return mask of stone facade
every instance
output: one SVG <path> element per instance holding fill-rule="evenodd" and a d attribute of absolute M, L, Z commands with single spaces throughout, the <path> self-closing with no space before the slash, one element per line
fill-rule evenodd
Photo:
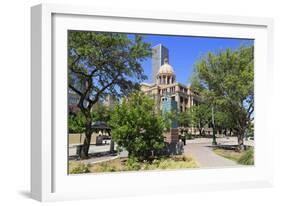
<path fill-rule="evenodd" d="M 156 83 L 152 84 L 142 83 L 141 86 L 141 91 L 147 95 L 154 99 L 157 111 L 162 112 L 168 112 L 173 110 L 179 112 L 184 112 L 194 105 L 198 105 L 200 101 L 200 97 L 198 92 L 192 90 L 190 86 L 187 86 L 183 84 L 176 82 L 176 75 L 172 67 L 168 62 L 168 59 L 166 58 L 163 65 L 160 67 L 158 72 L 156 76 Z M 166 141 L 170 143 L 173 142 L 178 142 L 179 137 L 178 136 L 178 126 L 175 122 L 171 122 L 171 130 L 165 133 Z"/>
<path fill-rule="evenodd" d="M 176 76 L 174 72 L 172 67 L 168 63 L 167 58 L 165 63 L 161 66 L 157 75 L 157 80 L 155 84 L 151 84 L 143 83 L 141 85 L 141 91 L 155 100 L 155 104 L 158 110 L 161 111 L 165 95 L 169 95 L 171 99 L 175 101 L 177 105 L 177 112 L 185 112 L 189 108 L 194 105 L 198 105 L 200 101 L 200 97 L 198 92 L 192 90 L 189 86 L 176 82 Z"/>

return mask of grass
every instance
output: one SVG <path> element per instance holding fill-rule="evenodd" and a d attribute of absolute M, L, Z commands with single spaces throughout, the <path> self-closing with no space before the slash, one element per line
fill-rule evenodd
<path fill-rule="evenodd" d="M 182 156 L 173 156 L 175 157 L 165 159 L 155 160 L 150 163 L 144 163 L 143 168 L 145 170 L 166 169 L 177 169 L 192 168 L 196 168 L 198 167 L 196 162 L 192 157 Z"/>
<path fill-rule="evenodd" d="M 178 156 L 173 156 L 159 159 L 155 159 L 152 161 L 146 161 L 140 162 L 133 159 L 123 158 L 119 158 L 100 163 L 89 164 L 87 165 L 82 163 L 78 163 L 75 161 L 69 161 L 69 168 L 70 174 L 86 173 L 91 172 L 91 173 L 110 172 L 133 171 L 154 170 L 173 169 L 196 168 L 198 167 L 197 163 L 192 157 L 188 156 L 180 155 L 176 155 Z"/>
<path fill-rule="evenodd" d="M 239 164 L 244 165 L 254 165 L 254 152 L 253 148 L 251 148 L 247 150 L 238 152 L 238 151 L 222 149 L 217 148 L 217 149 L 212 150 L 217 154 L 228 159 L 229 159 L 233 160 Z"/>
<path fill-rule="evenodd" d="M 239 159 L 238 162 L 239 164 L 248 165 L 254 165 L 254 150 L 252 149 L 247 150 Z"/>
<path fill-rule="evenodd" d="M 88 173 L 90 172 L 89 167 L 90 165 L 89 164 L 85 164 L 80 162 L 70 161 L 69 164 L 69 173 L 71 174 L 75 174 Z"/>

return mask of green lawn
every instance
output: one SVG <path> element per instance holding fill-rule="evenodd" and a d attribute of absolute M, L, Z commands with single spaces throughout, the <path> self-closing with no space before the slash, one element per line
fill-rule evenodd
<path fill-rule="evenodd" d="M 226 158 L 233 160 L 239 164 L 246 165 L 254 165 L 254 152 L 253 148 L 251 148 L 247 150 L 239 152 L 238 151 L 222 149 L 218 148 L 212 150 L 219 155 Z"/>

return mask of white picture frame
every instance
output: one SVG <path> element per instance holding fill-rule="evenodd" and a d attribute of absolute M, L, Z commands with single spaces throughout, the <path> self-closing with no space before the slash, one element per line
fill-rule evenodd
<path fill-rule="evenodd" d="M 37 200 L 44 201 L 78 199 L 164 193 L 173 193 L 195 191 L 205 191 L 254 187 L 268 187 L 273 185 L 273 144 L 274 138 L 269 129 L 269 111 L 265 108 L 270 108 L 271 102 L 272 83 L 270 80 L 273 76 L 273 19 L 265 18 L 193 14 L 172 12 L 168 14 L 164 12 L 116 10 L 109 8 L 95 8 L 83 6 L 77 6 L 50 4 L 42 4 L 32 7 L 31 12 L 31 68 L 31 96 L 31 111 L 31 197 Z M 66 77 L 67 71 L 66 38 L 65 33 L 68 29 L 113 31 L 185 35 L 244 38 L 255 38 L 255 159 L 255 166 L 247 168 L 197 169 L 173 171 L 164 171 L 132 172 L 124 173 L 83 175 L 71 176 L 67 175 L 67 136 L 64 137 L 67 123 L 65 113 L 66 109 Z M 268 98 L 264 100 L 263 93 L 268 93 Z"/>

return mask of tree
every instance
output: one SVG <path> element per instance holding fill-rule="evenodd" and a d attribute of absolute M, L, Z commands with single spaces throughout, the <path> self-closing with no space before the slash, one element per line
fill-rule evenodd
<path fill-rule="evenodd" d="M 214 112 L 215 126 L 219 131 L 225 130 L 226 132 L 226 129 L 233 130 L 231 129 L 235 126 L 234 125 L 232 121 L 231 116 L 230 117 L 229 113 L 220 111 L 218 110 L 217 110 Z"/>
<path fill-rule="evenodd" d="M 82 134 L 85 130 L 84 127 L 85 123 L 85 119 L 84 115 L 80 112 L 79 111 L 75 113 L 71 112 L 70 112 L 68 116 L 68 129 L 69 133 L 73 133 L 80 134 L 80 142 L 79 140 L 80 144 L 82 139 Z"/>
<path fill-rule="evenodd" d="M 91 112 L 93 121 L 99 121 L 108 122 L 110 119 L 110 115 L 112 111 L 112 109 L 110 109 L 110 108 L 106 106 L 101 103 L 98 103 L 94 105 Z"/>
<path fill-rule="evenodd" d="M 164 121 L 165 125 L 165 131 L 169 131 L 172 128 L 177 127 L 178 123 L 178 115 L 177 111 L 173 110 L 171 111 L 162 111 L 162 117 Z"/>
<path fill-rule="evenodd" d="M 190 109 L 190 115 L 192 124 L 198 128 L 199 130 L 200 136 L 202 136 L 202 132 L 204 127 L 210 123 L 211 119 L 211 108 L 205 103 L 201 103 L 201 104 L 194 106 L 193 105 Z"/>
<path fill-rule="evenodd" d="M 190 109 L 188 110 L 187 110 L 178 114 L 178 121 L 179 125 L 185 127 L 189 127 L 191 125 L 191 121 L 192 122 Z"/>
<path fill-rule="evenodd" d="M 75 113 L 69 114 L 68 119 L 68 127 L 69 133 L 83 133 L 84 131 L 85 119 L 84 115 L 80 112 Z"/>
<path fill-rule="evenodd" d="M 206 56 L 201 58 L 195 65 L 195 87 L 198 87 L 205 101 L 227 115 L 228 121 L 233 127 L 233 129 L 237 131 L 239 149 L 243 149 L 243 140 L 246 129 L 252 121 L 254 117 L 254 71 L 253 67 L 254 57 L 254 50 L 253 46 L 247 47 L 241 47 L 236 50 L 227 49 L 220 51 L 216 54 L 209 52 Z"/>
<path fill-rule="evenodd" d="M 136 158 L 139 160 L 148 159 L 149 156 L 153 155 L 153 151 L 154 152 L 163 148 L 164 146 L 164 138 L 162 134 L 164 132 L 165 124 L 164 120 L 161 115 L 157 114 L 155 108 L 154 101 L 145 95 L 137 92 L 132 94 L 127 98 L 124 98 L 121 104 L 116 106 L 111 116 L 110 124 L 112 129 L 112 137 L 119 147 L 125 148 L 128 152 L 130 158 Z"/>
<path fill-rule="evenodd" d="M 139 86 L 139 82 L 144 80 L 146 77 L 141 66 L 141 62 L 150 55 L 150 44 L 143 42 L 143 37 L 139 35 L 135 35 L 135 38 L 129 38 L 127 34 L 78 31 L 69 31 L 68 36 L 68 87 L 79 96 L 79 101 L 78 106 L 85 118 L 85 140 L 80 155 L 81 158 L 87 158 L 91 139 L 92 131 L 91 126 L 93 119 L 91 112 L 93 106 L 104 99 L 108 95 L 112 95 L 119 97 L 128 94 Z"/>

